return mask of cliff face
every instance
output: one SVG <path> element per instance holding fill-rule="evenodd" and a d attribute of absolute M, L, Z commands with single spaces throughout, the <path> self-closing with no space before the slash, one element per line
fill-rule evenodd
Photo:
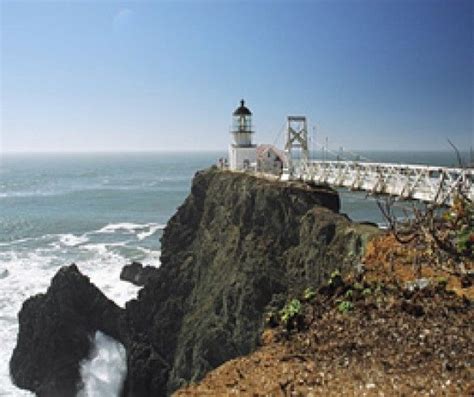
<path fill-rule="evenodd" d="M 189 197 L 170 220 L 163 233 L 161 265 L 157 275 L 141 290 L 138 300 L 128 302 L 123 326 L 127 334 L 128 368 L 128 393 L 132 396 L 159 395 L 173 391 L 188 381 L 200 379 L 205 373 L 232 358 L 248 353 L 256 348 L 261 330 L 263 313 L 268 306 L 283 302 L 288 295 L 309 286 L 317 287 L 335 269 L 344 270 L 358 261 L 366 238 L 376 232 L 375 228 L 351 223 L 345 216 L 339 214 L 339 196 L 332 190 L 300 183 L 282 183 L 259 179 L 245 174 L 209 170 L 196 174 Z"/>
<path fill-rule="evenodd" d="M 90 350 L 90 336 L 98 329 L 121 341 L 127 349 L 128 371 L 123 395 L 133 397 L 167 395 L 187 382 L 200 379 L 209 371 L 230 359 L 253 351 L 257 347 L 266 309 L 280 307 L 288 296 L 295 296 L 305 287 L 317 288 L 334 269 L 344 270 L 358 262 L 366 239 L 377 232 L 376 228 L 352 223 L 343 215 L 338 214 L 340 204 L 338 194 L 331 189 L 300 183 L 280 183 L 248 175 L 211 169 L 196 174 L 190 194 L 167 224 L 162 239 L 161 267 L 147 280 L 137 299 L 128 302 L 124 311 L 115 306 L 73 266 L 62 268 L 54 278 L 48 292 L 31 298 L 25 302 L 19 316 L 20 328 L 17 346 L 10 363 L 13 380 L 19 386 L 50 396 L 75 395 L 75 387 L 79 379 L 78 363 Z"/>

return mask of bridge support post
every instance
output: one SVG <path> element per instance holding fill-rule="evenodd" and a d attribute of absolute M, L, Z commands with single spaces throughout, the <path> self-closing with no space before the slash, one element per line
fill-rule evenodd
<path fill-rule="evenodd" d="M 296 150 L 300 150 L 300 157 L 297 164 L 299 176 L 303 175 L 307 167 L 309 158 L 308 143 L 308 136 L 307 121 L 305 116 L 287 116 L 287 125 L 285 149 L 287 160 L 287 166 L 285 172 L 288 176 L 289 179 L 295 176 L 295 160 L 293 156 Z"/>

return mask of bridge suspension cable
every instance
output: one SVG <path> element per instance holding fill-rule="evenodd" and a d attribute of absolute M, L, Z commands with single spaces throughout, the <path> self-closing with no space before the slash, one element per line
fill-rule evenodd
<path fill-rule="evenodd" d="M 273 143 L 273 146 L 276 146 L 278 141 L 283 135 L 286 125 L 285 121 L 281 126 L 279 130 Z"/>

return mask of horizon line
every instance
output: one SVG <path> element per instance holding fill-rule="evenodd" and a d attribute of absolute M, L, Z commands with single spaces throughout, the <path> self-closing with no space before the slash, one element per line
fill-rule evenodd
<path fill-rule="evenodd" d="M 168 149 L 162 148 L 158 149 L 109 149 L 71 150 L 0 150 L 0 155 L 15 154 L 110 154 L 133 153 L 212 153 L 227 152 L 227 149 L 189 149 L 191 148 L 179 149 L 172 148 Z M 351 149 L 351 152 L 385 152 L 400 153 L 407 152 L 430 153 L 448 153 L 454 151 L 447 148 L 445 149 L 382 149 Z M 460 153 L 470 153 L 472 149 L 461 149 Z M 320 149 L 312 151 L 313 152 L 319 153 Z"/>

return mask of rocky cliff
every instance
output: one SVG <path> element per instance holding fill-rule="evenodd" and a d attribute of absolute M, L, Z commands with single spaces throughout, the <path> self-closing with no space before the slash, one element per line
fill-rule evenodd
<path fill-rule="evenodd" d="M 258 345 L 265 311 L 272 307 L 279 307 L 288 297 L 309 286 L 316 288 L 335 268 L 344 271 L 358 262 L 366 240 L 377 231 L 376 227 L 354 224 L 345 216 L 338 213 L 340 205 L 338 194 L 329 188 L 297 182 L 282 183 L 254 177 L 250 175 L 209 169 L 196 174 L 188 197 L 168 223 L 163 233 L 161 266 L 140 292 L 138 298 L 127 303 L 125 311 L 121 316 L 119 339 L 127 346 L 128 370 L 125 394 L 129 396 L 167 395 L 188 382 L 200 379 L 210 370 L 230 359 L 253 351 Z M 20 329 L 19 346 L 27 322 L 20 317 Z M 14 374 L 19 370 L 12 359 L 12 371 L 15 380 L 20 378 Z"/>
<path fill-rule="evenodd" d="M 156 395 L 170 392 L 189 381 L 201 378 L 205 373 L 231 358 L 248 353 L 256 348 L 261 330 L 263 313 L 270 304 L 279 305 L 292 290 L 317 285 L 335 269 L 348 268 L 357 262 L 366 238 L 375 232 L 374 228 L 351 223 L 345 216 L 337 214 L 340 204 L 338 194 L 330 189 L 296 182 L 284 183 L 255 178 L 246 174 L 207 170 L 196 175 L 189 196 L 168 223 L 163 233 L 161 265 L 158 276 L 145 286 L 136 301 L 128 302 L 126 310 L 126 327 L 128 331 L 129 387 L 132 395 Z"/>

